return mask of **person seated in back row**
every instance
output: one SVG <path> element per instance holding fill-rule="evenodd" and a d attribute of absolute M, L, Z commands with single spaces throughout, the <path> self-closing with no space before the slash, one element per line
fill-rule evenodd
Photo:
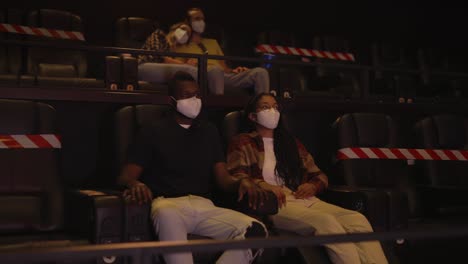
<path fill-rule="evenodd" d="M 208 59 L 208 85 L 209 89 L 212 94 L 220 95 L 224 94 L 225 86 L 228 86 L 241 89 L 254 86 L 255 92 L 257 94 L 268 92 L 270 88 L 269 79 L 269 75 L 266 69 L 259 67 L 251 69 L 244 67 L 238 67 L 234 69 L 227 66 L 223 60 L 216 60 Z M 205 30 L 205 17 L 203 11 L 198 8 L 192 8 L 187 11 L 187 23 L 191 25 L 192 29 L 192 34 L 188 44 L 175 47 L 171 50 L 175 52 L 200 54 L 217 55 L 223 56 L 224 54 L 216 39 L 207 39 L 202 36 Z M 192 61 L 189 59 L 180 59 L 188 62 Z"/>
<path fill-rule="evenodd" d="M 161 241 L 186 241 L 188 233 L 220 239 L 242 239 L 252 236 L 267 237 L 267 231 L 264 225 L 255 219 L 239 212 L 215 206 L 211 200 L 216 182 L 224 191 L 238 193 L 240 201 L 247 194 L 253 208 L 264 202 L 265 192 L 256 186 L 249 177 L 235 178 L 227 172 L 225 160 L 218 131 L 214 125 L 198 118 L 202 104 L 199 94 L 199 88 L 192 76 L 184 72 L 177 72 L 169 84 L 169 93 L 172 99 L 173 111 L 165 118 L 158 120 L 150 127 L 141 128 L 134 142 L 129 149 L 127 161 L 119 179 L 119 183 L 128 187 L 123 196 L 136 202 L 151 202 L 151 215 L 156 233 Z M 257 254 L 248 249 L 228 250 L 218 259 L 217 263 L 251 263 Z M 172 253 L 163 255 L 167 264 L 193 263 L 192 253 Z"/>
<path fill-rule="evenodd" d="M 192 60 L 185 61 L 167 56 L 149 55 L 138 55 L 138 75 L 140 80 L 157 83 L 165 83 L 178 71 L 183 71 L 189 73 L 196 81 L 197 77 L 197 69 L 196 61 Z M 180 46 L 186 45 L 191 35 L 191 28 L 185 21 L 172 25 L 167 36 L 161 29 L 156 29 L 147 39 L 142 47 L 142 49 L 146 50 L 164 52 L 170 51 Z"/>

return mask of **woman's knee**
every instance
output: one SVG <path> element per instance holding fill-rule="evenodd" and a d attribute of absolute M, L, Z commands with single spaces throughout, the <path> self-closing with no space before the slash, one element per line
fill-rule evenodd
<path fill-rule="evenodd" d="M 345 231 L 343 227 L 337 220 L 334 216 L 329 214 L 321 213 L 322 214 L 317 214 L 310 218 L 310 222 L 312 226 L 316 229 L 316 234 L 338 234 L 345 233 Z"/>
<path fill-rule="evenodd" d="M 255 68 L 254 68 L 250 70 L 253 75 L 263 78 L 268 78 L 269 76 L 268 72 L 265 68 L 257 67 Z"/>
<path fill-rule="evenodd" d="M 358 212 L 355 212 L 355 213 L 344 217 L 344 221 L 343 225 L 350 231 L 348 232 L 373 232 L 372 226 L 371 225 L 367 218 L 362 214 Z"/>

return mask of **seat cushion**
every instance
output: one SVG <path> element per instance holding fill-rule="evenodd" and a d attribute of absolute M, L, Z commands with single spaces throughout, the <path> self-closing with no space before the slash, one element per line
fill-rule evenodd
<path fill-rule="evenodd" d="M 38 76 L 37 79 L 37 85 L 42 86 L 54 87 L 73 88 L 93 88 L 97 89 L 101 88 L 105 88 L 104 80 L 98 80 L 91 78 L 74 78 L 52 77 L 46 77 Z"/>
<path fill-rule="evenodd" d="M 41 197 L 37 196 L 26 196 L 28 195 L 20 196 L 12 196 L 0 196 L 0 233 L 10 232 L 17 231 L 15 230 L 33 229 L 33 227 L 41 226 L 41 217 L 42 201 Z"/>

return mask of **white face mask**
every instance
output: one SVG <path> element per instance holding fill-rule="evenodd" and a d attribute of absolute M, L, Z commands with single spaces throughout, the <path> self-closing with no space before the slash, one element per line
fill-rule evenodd
<path fill-rule="evenodd" d="M 174 32 L 174 36 L 176 40 L 179 44 L 186 44 L 189 38 L 188 33 L 186 30 L 179 28 L 177 28 Z"/>
<path fill-rule="evenodd" d="M 192 119 L 196 118 L 199 114 L 201 109 L 202 103 L 201 99 L 195 96 L 193 97 L 185 99 L 177 100 L 176 99 L 177 105 L 177 111 L 183 115 L 191 119 Z"/>
<path fill-rule="evenodd" d="M 198 21 L 193 21 L 191 24 L 193 30 L 198 33 L 203 33 L 205 29 L 205 21 L 203 20 L 196 20 Z"/>
<path fill-rule="evenodd" d="M 275 129 L 278 125 L 280 114 L 278 110 L 271 108 L 270 109 L 261 111 L 257 113 L 257 123 L 269 129 Z"/>

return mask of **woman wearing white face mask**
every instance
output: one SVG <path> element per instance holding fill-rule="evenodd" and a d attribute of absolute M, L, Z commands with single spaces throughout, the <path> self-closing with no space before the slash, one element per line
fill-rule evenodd
<path fill-rule="evenodd" d="M 229 173 L 238 177 L 250 176 L 260 188 L 276 193 L 280 209 L 277 215 L 270 216 L 275 228 L 291 231 L 301 235 L 321 235 L 366 232 L 373 231 L 368 221 L 362 214 L 333 205 L 320 200 L 316 195 L 325 190 L 328 185 L 328 178 L 316 165 L 313 158 L 302 144 L 292 136 L 281 121 L 281 115 L 276 99 L 270 94 L 260 94 L 253 98 L 246 107 L 245 114 L 249 123 L 253 125 L 253 131 L 235 136 L 229 145 L 227 160 Z M 325 246 L 330 258 L 333 263 L 379 263 L 388 263 L 379 242 L 370 242 L 330 244 Z"/>
<path fill-rule="evenodd" d="M 220 95 L 224 94 L 225 86 L 241 90 L 253 86 L 256 94 L 269 91 L 269 76 L 266 69 L 258 67 L 250 69 L 243 67 L 231 68 L 222 60 L 207 59 L 207 70 L 208 88 L 212 94 Z M 183 46 L 178 46 L 172 50 L 179 53 L 202 54 L 225 56 L 224 53 L 216 39 L 206 38 L 202 37 L 206 27 L 205 15 L 202 10 L 198 8 L 192 8 L 187 11 L 186 22 L 191 25 L 193 31 L 189 43 Z M 196 65 L 196 59 L 179 58 L 190 64 Z"/>
<path fill-rule="evenodd" d="M 195 79 L 197 79 L 197 69 L 194 65 L 179 59 L 166 56 L 146 55 L 139 55 L 138 60 L 139 64 L 138 69 L 139 79 L 145 81 L 156 83 L 165 83 L 172 77 L 175 72 L 182 71 L 189 73 Z M 180 46 L 186 45 L 192 33 L 191 27 L 186 23 L 182 22 L 176 24 L 171 27 L 167 35 L 159 29 L 155 30 L 147 39 L 142 49 L 156 51 L 170 51 Z"/>

